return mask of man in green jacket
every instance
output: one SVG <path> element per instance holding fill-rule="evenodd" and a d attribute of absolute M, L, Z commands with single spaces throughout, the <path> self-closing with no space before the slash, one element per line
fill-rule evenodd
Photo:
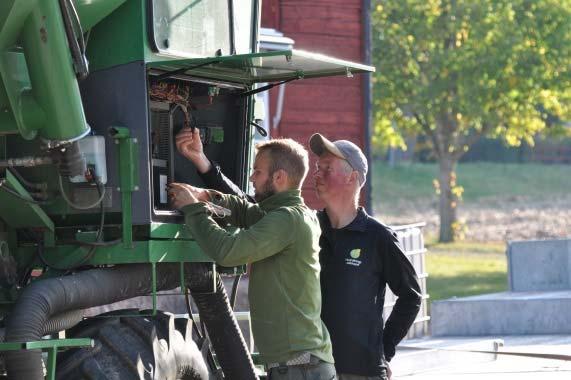
<path fill-rule="evenodd" d="M 306 206 L 300 195 L 301 185 L 308 171 L 308 153 L 301 145 L 290 139 L 277 139 L 259 144 L 252 174 L 249 180 L 253 183 L 257 205 L 238 197 L 175 183 L 170 185 L 169 193 L 174 207 L 181 209 L 185 215 L 185 221 L 200 247 L 219 264 L 229 266 L 251 263 L 249 294 L 253 334 L 262 360 L 267 366 L 271 380 L 300 379 L 330 380 L 336 377 L 329 334 L 321 319 L 321 295 L 319 279 L 320 266 L 318 257 L 320 229 L 316 214 Z M 231 211 L 224 221 L 242 229 L 237 234 L 231 234 L 219 226 L 209 215 L 208 201 Z"/>

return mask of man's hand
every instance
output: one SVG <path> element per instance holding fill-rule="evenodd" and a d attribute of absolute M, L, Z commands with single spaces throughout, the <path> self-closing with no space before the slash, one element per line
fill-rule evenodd
<path fill-rule="evenodd" d="M 183 156 L 192 161 L 200 173 L 205 173 L 210 170 L 211 164 L 207 157 L 205 156 L 202 143 L 200 139 L 200 133 L 198 128 L 191 129 L 189 128 L 183 128 L 176 136 L 176 146 L 178 150 Z"/>
<path fill-rule="evenodd" d="M 196 203 L 201 202 L 205 202 L 209 199 L 209 195 L 207 191 L 201 188 L 198 188 L 187 184 L 179 183 L 172 183 L 168 185 L 168 193 L 173 207 L 179 209 L 187 205 Z"/>
<path fill-rule="evenodd" d="M 386 364 L 386 369 L 387 379 L 390 380 L 391 380 L 392 376 L 392 372 L 390 368 L 388 361 Z"/>

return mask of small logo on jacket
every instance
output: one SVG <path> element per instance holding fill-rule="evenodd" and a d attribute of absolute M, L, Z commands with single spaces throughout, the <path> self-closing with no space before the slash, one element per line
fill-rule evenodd
<path fill-rule="evenodd" d="M 352 249 L 349 254 L 351 258 L 346 258 L 345 261 L 347 265 L 358 266 L 360 266 L 362 262 L 363 261 L 357 259 L 361 256 L 361 249 Z"/>
<path fill-rule="evenodd" d="M 351 249 L 350 256 L 354 259 L 355 259 L 359 258 L 361 253 L 361 249 L 353 249 L 352 251 Z"/>

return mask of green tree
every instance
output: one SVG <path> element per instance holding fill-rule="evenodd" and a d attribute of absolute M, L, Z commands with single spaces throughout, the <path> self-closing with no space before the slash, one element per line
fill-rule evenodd
<path fill-rule="evenodd" d="M 503 138 L 509 145 L 519 145 L 523 139 L 532 145 L 534 136 L 549 129 L 563 129 L 552 120 L 571 120 L 571 0 L 376 0 L 372 14 L 373 36 L 373 58 L 377 71 L 374 76 L 375 134 L 376 139 L 388 138 L 394 144 L 400 141 L 394 137 L 412 133 L 425 135 L 430 143 L 430 147 L 439 164 L 438 184 L 440 221 L 440 241 L 452 241 L 457 223 L 456 208 L 463 189 L 456 184 L 455 168 L 458 161 L 481 136 Z"/>

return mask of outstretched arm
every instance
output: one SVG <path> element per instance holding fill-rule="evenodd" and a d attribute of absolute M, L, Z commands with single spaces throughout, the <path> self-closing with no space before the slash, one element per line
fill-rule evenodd
<path fill-rule="evenodd" d="M 252 203 L 240 197 L 231 195 L 223 194 L 214 190 L 209 190 L 182 183 L 172 183 L 168 185 L 168 191 L 173 207 L 178 209 L 182 209 L 186 206 L 201 202 L 206 204 L 206 208 L 216 214 L 216 209 L 212 209 L 212 207 L 220 206 L 229 210 L 231 214 L 224 217 L 225 222 L 240 228 L 247 228 L 256 223 L 267 214 L 261 209 L 258 204 Z"/>
<path fill-rule="evenodd" d="M 291 223 L 289 216 L 285 211 L 276 211 L 269 213 L 247 229 L 242 230 L 235 234 L 230 233 L 217 225 L 215 221 L 208 216 L 206 207 L 204 203 L 197 203 L 186 206 L 182 210 L 185 215 L 185 221 L 202 250 L 219 264 L 226 266 L 235 266 L 255 262 L 279 253 L 291 242 L 291 234 L 282 233 Z"/>

